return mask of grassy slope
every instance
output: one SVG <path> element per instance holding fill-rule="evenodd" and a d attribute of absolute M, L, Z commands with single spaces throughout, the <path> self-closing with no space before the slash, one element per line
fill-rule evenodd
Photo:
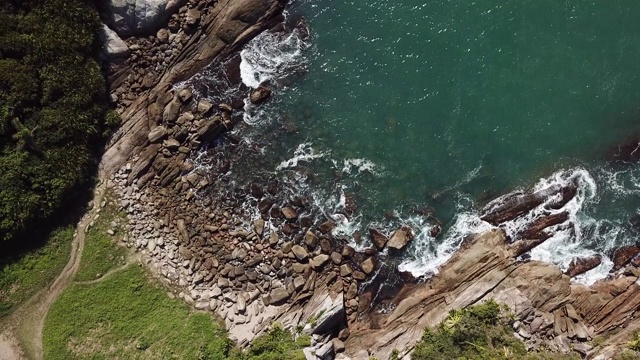
<path fill-rule="evenodd" d="M 52 232 L 50 238 L 44 246 L 27 253 L 15 259 L 6 259 L 0 262 L 0 317 L 5 316 L 18 305 L 52 282 L 64 267 L 69 257 L 74 229 L 70 227 L 63 227 Z"/>
<path fill-rule="evenodd" d="M 193 312 L 178 300 L 170 299 L 161 287 L 148 279 L 146 273 L 140 266 L 132 265 L 124 271 L 115 273 L 101 282 L 90 285 L 74 284 L 61 296 L 51 309 L 46 322 L 44 333 L 45 359 L 200 359 L 224 359 L 229 346 L 223 326 L 206 314 Z"/>
<path fill-rule="evenodd" d="M 94 225 L 87 231 L 85 238 L 85 247 L 83 252 L 81 264 L 75 279 L 77 281 L 87 281 L 96 279 L 103 275 L 109 270 L 124 264 L 127 250 L 121 247 L 115 246 L 114 242 L 120 238 L 122 234 L 117 234 L 114 236 L 108 235 L 107 231 L 112 228 L 111 223 L 116 220 L 121 221 L 124 219 L 124 215 L 116 210 L 114 204 L 109 204 L 101 209 L 99 217 L 93 221 Z"/>

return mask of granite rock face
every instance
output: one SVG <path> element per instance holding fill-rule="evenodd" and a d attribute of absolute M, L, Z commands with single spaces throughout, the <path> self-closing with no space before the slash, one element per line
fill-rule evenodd
<path fill-rule="evenodd" d="M 119 58 L 123 58 L 129 56 L 130 51 L 128 46 L 120 37 L 117 33 L 107 26 L 104 23 L 102 27 L 99 31 L 99 37 L 102 47 L 103 53 L 106 58 L 110 60 Z"/>
<path fill-rule="evenodd" d="M 184 1 L 178 0 L 109 0 L 107 3 L 109 11 L 108 12 L 111 24 L 116 33 L 123 37 L 127 37 L 136 34 L 150 34 L 155 32 L 178 8 Z"/>

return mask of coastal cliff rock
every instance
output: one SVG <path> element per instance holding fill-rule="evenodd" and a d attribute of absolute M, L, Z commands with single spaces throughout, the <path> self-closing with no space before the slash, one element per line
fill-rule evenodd
<path fill-rule="evenodd" d="M 350 327 L 351 335 L 346 342 L 347 353 L 354 359 L 364 358 L 367 353 L 359 349 L 370 349 L 371 355 L 381 358 L 387 358 L 395 348 L 403 354 L 410 353 L 413 345 L 421 336 L 424 328 L 435 326 L 447 317 L 450 310 L 474 305 L 492 299 L 509 306 L 526 331 L 520 337 L 531 350 L 543 346 L 556 351 L 569 352 L 573 348 L 587 349 L 590 359 L 601 353 L 604 360 L 618 351 L 615 346 L 594 350 L 586 342 L 598 335 L 608 333 L 625 325 L 626 338 L 618 333 L 619 339 L 628 339 L 633 330 L 640 327 L 640 322 L 635 320 L 637 311 L 640 307 L 640 287 L 636 282 L 640 271 L 634 267 L 628 271 L 619 272 L 613 279 L 601 281 L 590 287 L 574 283 L 554 265 L 536 261 L 523 262 L 517 260 L 518 244 L 509 244 L 503 232 L 497 229 L 480 235 L 469 241 L 441 268 L 439 273 L 425 284 L 405 286 L 396 297 L 390 312 L 386 313 L 372 311 L 365 314 L 362 321 Z"/>
<path fill-rule="evenodd" d="M 335 224 L 327 219 L 310 219 L 304 202 L 281 197 L 272 187 L 249 186 L 247 190 L 257 205 L 259 219 L 249 218 L 236 206 L 239 200 L 230 196 L 204 197 L 198 195 L 231 168 L 228 158 L 212 167 L 211 173 L 202 171 L 193 164 L 194 152 L 234 127 L 233 111 L 239 107 L 199 100 L 189 88 L 173 89 L 174 84 L 186 79 L 214 61 L 225 60 L 256 34 L 279 22 L 285 1 L 221 0 L 212 7 L 210 2 L 191 0 L 170 16 L 167 24 L 150 37 L 125 39 L 129 51 L 127 60 L 110 69 L 111 99 L 118 105 L 124 124 L 114 135 L 100 165 L 119 195 L 122 209 L 128 213 L 130 237 L 127 244 L 140 252 L 142 260 L 175 289 L 177 296 L 198 309 L 218 314 L 240 347 L 277 322 L 290 329 L 316 322 L 306 330 L 322 339 L 308 354 L 331 354 L 344 351 L 355 360 L 372 356 L 386 360 L 395 348 L 408 355 L 425 328 L 443 320 L 451 309 L 469 306 L 490 299 L 509 305 L 524 328 L 519 335 L 531 350 L 544 346 L 561 352 L 581 349 L 587 355 L 616 353 L 616 347 L 592 350 L 586 341 L 624 325 L 628 326 L 611 339 L 613 345 L 623 343 L 640 324 L 634 320 L 640 301 L 636 262 L 637 248 L 618 252 L 619 265 L 613 278 L 588 287 L 572 283 L 570 278 L 597 266 L 601 258 L 576 259 L 564 275 L 558 266 L 535 261 L 524 262 L 518 257 L 550 238 L 549 228 L 567 222 L 567 213 L 545 213 L 510 240 L 498 229 L 467 239 L 460 250 L 427 282 L 406 281 L 381 309 L 372 293 L 363 293 L 362 287 L 385 266 L 374 248 L 358 252 L 330 233 Z M 496 226 L 522 216 L 543 204 L 547 210 L 559 209 L 576 195 L 577 187 L 573 184 L 532 193 L 517 193 L 490 203 L 484 210 L 482 219 Z M 413 237 L 411 228 L 404 226 L 388 237 L 373 228 L 369 233 L 377 249 L 403 249 Z M 156 15 L 167 1 L 157 1 L 140 11 Z M 355 201 L 348 195 L 346 213 L 355 211 Z M 123 9 L 139 2 L 111 1 Z"/>
<path fill-rule="evenodd" d="M 126 37 L 136 34 L 145 35 L 155 32 L 162 24 L 165 21 L 186 1 L 183 0 L 109 0 L 107 3 L 111 25 L 115 31 L 121 36 Z"/>

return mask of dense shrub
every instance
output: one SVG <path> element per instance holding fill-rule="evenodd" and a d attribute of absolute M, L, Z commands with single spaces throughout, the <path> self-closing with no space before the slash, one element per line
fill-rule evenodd
<path fill-rule="evenodd" d="M 528 353 L 524 344 L 513 336 L 513 331 L 509 323 L 510 319 L 505 309 L 501 309 L 500 305 L 493 301 L 489 301 L 483 304 L 460 310 L 454 310 L 450 312 L 449 317 L 434 329 L 425 329 L 423 336 L 416 346 L 411 360 L 492 359 L 498 360 L 519 359 L 528 360 L 553 358 L 554 359 L 579 359 L 577 355 L 552 354 L 544 353 Z"/>
<path fill-rule="evenodd" d="M 91 0 L 5 0 L 0 3 L 0 240 L 6 240 L 48 218 L 60 208 L 64 201 L 73 196 L 78 187 L 88 179 L 103 128 L 107 107 L 105 82 L 99 66 L 92 56 L 97 48 L 96 35 L 101 22 Z"/>
<path fill-rule="evenodd" d="M 284 329 L 275 323 L 274 328 L 269 332 L 254 339 L 249 350 L 243 353 L 237 349 L 228 357 L 233 360 L 280 360 L 284 359 L 291 360 L 304 360 L 305 357 L 302 351 L 303 348 L 310 345 L 310 339 L 306 336 L 301 336 L 295 339 L 291 332 Z"/>

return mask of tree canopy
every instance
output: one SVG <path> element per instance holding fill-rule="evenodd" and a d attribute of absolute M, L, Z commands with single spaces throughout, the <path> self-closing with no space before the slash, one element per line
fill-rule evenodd
<path fill-rule="evenodd" d="M 6 240 L 47 220 L 61 207 L 88 178 L 98 150 L 108 107 L 105 80 L 94 55 L 98 49 L 97 36 L 101 21 L 91 0 L 4 0 L 0 5 L 0 240 Z"/>

